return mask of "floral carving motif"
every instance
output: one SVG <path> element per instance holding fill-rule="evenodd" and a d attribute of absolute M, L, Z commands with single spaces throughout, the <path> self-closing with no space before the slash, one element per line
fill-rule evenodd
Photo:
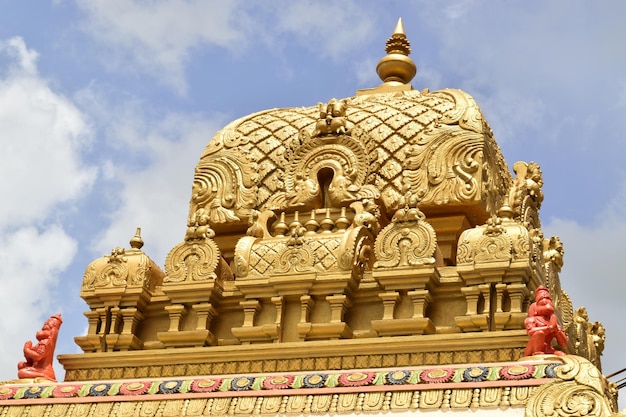
<path fill-rule="evenodd" d="M 303 272 L 313 271 L 313 266 L 315 261 L 315 257 L 311 249 L 307 246 L 298 246 L 296 247 L 289 247 L 277 257 L 277 263 L 274 269 L 274 273 Z"/>

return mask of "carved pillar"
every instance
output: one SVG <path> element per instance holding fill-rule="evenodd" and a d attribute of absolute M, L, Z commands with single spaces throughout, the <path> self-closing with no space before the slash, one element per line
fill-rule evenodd
<path fill-rule="evenodd" d="M 106 336 L 108 350 L 115 350 L 124 351 L 134 349 L 141 349 L 144 343 L 134 334 L 138 323 L 144 317 L 139 309 L 132 307 L 119 309 L 118 308 L 112 309 L 112 314 L 114 318 L 115 324 L 112 328 L 111 332 Z"/>
<path fill-rule="evenodd" d="M 170 320 L 170 325 L 168 330 L 171 332 L 178 332 L 181 328 L 181 323 L 187 312 L 185 306 L 181 304 L 175 304 L 171 305 L 165 306 L 165 309 L 168 313 Z"/>
<path fill-rule="evenodd" d="M 507 296 L 506 291 L 507 285 L 500 283 L 495 285 L 495 290 L 496 302 L 494 316 L 494 322 L 495 330 L 503 330 L 509 321 L 511 316 L 511 312 L 505 312 L 503 308 L 504 298 Z"/>
<path fill-rule="evenodd" d="M 196 313 L 197 322 L 196 325 L 196 332 L 200 333 L 205 335 L 205 339 L 208 345 L 212 345 L 216 344 L 216 340 L 214 335 L 210 332 L 211 321 L 217 314 L 217 310 L 213 307 L 211 303 L 200 303 L 192 306 L 192 308 Z"/>
<path fill-rule="evenodd" d="M 508 294 L 510 302 L 510 318 L 505 327 L 507 329 L 520 329 L 524 328 L 524 321 L 527 316 L 527 314 L 524 307 L 528 301 L 528 299 L 530 292 L 526 284 L 518 283 L 520 284 L 511 284 L 507 285 L 506 290 Z"/>
<path fill-rule="evenodd" d="M 99 329 L 104 325 L 101 319 L 101 313 L 97 310 L 91 310 L 84 313 L 88 321 L 88 328 L 86 336 L 79 336 L 74 338 L 76 344 L 78 344 L 84 352 L 100 352 L 104 349 L 102 336 Z"/>
<path fill-rule="evenodd" d="M 378 296 L 382 301 L 383 305 L 383 320 L 393 320 L 394 318 L 395 308 L 400 297 L 399 293 L 395 291 L 391 291 L 389 292 L 379 293 Z"/>
<path fill-rule="evenodd" d="M 310 295 L 304 295 L 300 297 L 300 308 L 301 312 L 300 316 L 300 320 L 297 326 L 297 329 L 300 341 L 304 341 L 306 339 L 306 335 L 311 331 L 312 325 L 310 322 L 310 316 L 313 309 L 315 303 L 313 299 Z"/>
<path fill-rule="evenodd" d="M 241 343 L 246 344 L 257 342 L 275 342 L 279 341 L 280 335 L 280 323 L 282 319 L 282 308 L 283 298 L 280 296 L 270 297 L 271 308 L 273 308 L 274 321 L 267 323 L 258 323 L 257 317 L 264 307 L 261 300 L 256 299 L 240 301 L 240 305 L 243 309 L 244 315 L 244 321 L 242 327 L 235 327 L 231 329 L 232 333 Z"/>
<path fill-rule="evenodd" d="M 100 323 L 99 334 L 103 339 L 109 331 L 112 325 L 111 321 L 111 315 L 109 307 L 103 307 L 96 310 L 99 316 Z"/>
<path fill-rule="evenodd" d="M 412 318 L 416 319 L 425 318 L 426 309 L 429 303 L 432 302 L 432 297 L 428 290 L 420 289 L 422 290 L 409 291 L 407 294 L 411 299 L 413 306 L 413 313 Z"/>
<path fill-rule="evenodd" d="M 484 331 L 489 329 L 489 318 L 488 309 L 489 303 L 488 301 L 489 296 L 488 283 L 486 288 L 483 285 L 479 286 L 472 286 L 460 288 L 462 292 L 465 296 L 467 306 L 465 315 L 455 317 L 455 322 L 464 332 L 473 331 Z M 484 307 L 479 309 L 479 301 L 484 301 Z M 486 291 L 487 300 L 484 300 L 485 289 Z"/>

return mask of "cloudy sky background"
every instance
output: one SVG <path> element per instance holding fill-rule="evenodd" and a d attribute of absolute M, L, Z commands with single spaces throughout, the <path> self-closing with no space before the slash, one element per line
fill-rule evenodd
<path fill-rule="evenodd" d="M 24 341 L 32 340 L 46 317 L 60 310 L 65 318 L 56 353 L 79 352 L 72 338 L 85 332 L 85 303 L 78 297 L 84 269 L 91 260 L 127 243 L 141 225 L 145 251 L 161 266 L 169 249 L 183 239 L 194 167 L 204 147 L 218 129 L 235 118 L 268 108 L 313 105 L 319 101 L 353 96 L 356 90 L 378 85 L 375 67 L 398 18 L 402 17 L 419 71 L 412 85 L 418 89 L 462 88 L 475 98 L 493 129 L 510 167 L 518 160 L 538 162 L 543 169 L 545 199 L 541 213 L 545 236 L 559 235 L 565 243 L 565 266 L 560 277 L 575 306 L 587 305 L 591 320 L 604 322 L 608 333 L 603 365 L 606 374 L 626 367 L 624 356 L 626 314 L 623 240 L 626 235 L 626 124 L 626 49 L 625 2 L 541 1 L 532 2 L 446 1 L 244 1 L 0 0 L 0 323 L 0 380 L 15 379 Z"/>

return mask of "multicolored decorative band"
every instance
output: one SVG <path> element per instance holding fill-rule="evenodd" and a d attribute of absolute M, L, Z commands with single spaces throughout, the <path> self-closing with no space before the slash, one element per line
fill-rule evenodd
<path fill-rule="evenodd" d="M 102 397 L 154 395 L 201 393 L 227 393 L 240 394 L 246 391 L 262 391 L 264 395 L 272 395 L 269 391 L 301 389 L 332 389 L 340 387 L 377 387 L 407 385 L 460 383 L 470 386 L 478 383 L 530 379 L 555 378 L 555 369 L 562 363 L 514 363 L 496 366 L 476 365 L 457 367 L 452 366 L 448 367 L 410 368 L 390 370 L 343 370 L 307 373 L 293 373 L 266 375 L 210 376 L 185 379 L 181 378 L 71 383 L 57 383 L 25 385 L 15 384 L 0 385 L 0 402 L 14 400 L 84 397 Z"/>

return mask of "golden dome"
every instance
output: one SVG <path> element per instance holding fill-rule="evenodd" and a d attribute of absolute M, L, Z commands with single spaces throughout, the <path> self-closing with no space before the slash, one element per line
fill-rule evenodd
<path fill-rule="evenodd" d="M 246 226 L 252 210 L 271 210 L 288 212 L 326 208 L 339 208 L 365 198 L 378 201 L 383 214 L 390 218 L 396 210 L 405 204 L 408 194 L 419 200 L 421 209 L 428 215 L 434 211 L 466 212 L 475 223 L 486 221 L 502 203 L 512 180 L 505 162 L 489 127 L 471 96 L 460 90 L 446 89 L 441 91 L 420 93 L 416 90 L 363 95 L 303 108 L 272 109 L 241 118 L 227 125 L 207 145 L 196 168 L 190 207 L 189 226 L 193 225 L 199 215 L 208 216 L 211 227 L 218 232 L 228 224 L 228 229 Z"/>

